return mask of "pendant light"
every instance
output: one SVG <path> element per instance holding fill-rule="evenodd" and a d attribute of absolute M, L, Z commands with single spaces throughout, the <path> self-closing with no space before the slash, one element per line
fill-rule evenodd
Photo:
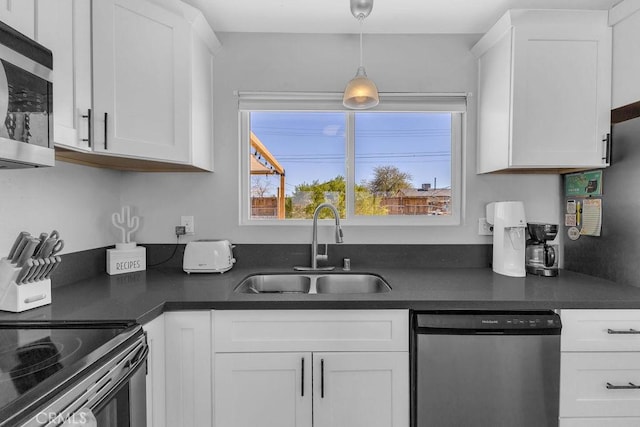
<path fill-rule="evenodd" d="M 362 34 L 362 28 L 364 20 L 371 12 L 373 5 L 373 0 L 350 0 L 351 13 L 360 23 L 360 64 L 355 76 L 347 85 L 344 92 L 343 101 L 344 106 L 351 109 L 366 109 L 374 107 L 379 104 L 379 97 L 377 88 L 374 82 L 367 77 L 363 63 Z"/>

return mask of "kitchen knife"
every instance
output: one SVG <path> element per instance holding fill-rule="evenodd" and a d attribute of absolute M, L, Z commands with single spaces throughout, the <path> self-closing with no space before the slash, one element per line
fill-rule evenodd
<path fill-rule="evenodd" d="M 15 264 L 20 256 L 28 241 L 28 239 L 32 236 L 29 234 L 27 235 L 22 237 L 22 238 L 15 250 L 11 259 L 11 262 Z"/>
<path fill-rule="evenodd" d="M 61 262 L 61 257 L 59 256 L 55 256 L 55 262 L 50 269 L 46 274 L 44 278 L 45 279 L 49 279 L 53 272 L 57 269 Z"/>
<path fill-rule="evenodd" d="M 40 261 L 42 260 L 38 259 L 33 259 L 33 265 L 31 269 L 30 269 L 28 273 L 22 281 L 23 283 L 32 282 L 37 272 L 40 268 L 41 266 Z"/>
<path fill-rule="evenodd" d="M 49 237 L 44 243 L 39 251 L 36 255 L 37 258 L 46 258 L 56 254 L 64 247 L 64 241 L 56 238 Z"/>
<path fill-rule="evenodd" d="M 51 258 L 44 258 L 41 260 L 45 263 L 44 264 L 36 273 L 34 277 L 34 281 L 38 281 L 43 279 L 46 273 L 49 269 L 52 263 Z"/>
<path fill-rule="evenodd" d="M 17 267 L 21 267 L 25 264 L 28 259 L 32 257 L 34 251 L 39 242 L 38 238 L 28 237 L 27 242 L 19 256 L 16 262 Z"/>
<path fill-rule="evenodd" d="M 27 231 L 23 231 L 19 233 L 19 234 L 11 248 L 9 254 L 8 253 L 7 259 L 11 261 L 15 254 L 15 253 L 23 239 L 24 238 L 30 236 L 30 233 L 26 232 Z"/>
<path fill-rule="evenodd" d="M 40 280 L 45 279 L 46 279 L 53 266 L 56 262 L 55 257 L 52 256 L 52 257 L 45 259 L 49 261 L 44 269 L 40 274 Z"/>
<path fill-rule="evenodd" d="M 34 259 L 28 259 L 16 278 L 15 282 L 18 284 L 22 284 L 24 279 L 25 279 L 30 271 L 33 267 L 34 263 Z"/>
<path fill-rule="evenodd" d="M 40 248 L 40 249 L 35 255 L 36 258 L 44 258 L 48 256 L 47 254 L 51 252 L 53 248 L 56 243 L 57 239 L 53 238 L 49 238 L 45 240 L 45 241 Z"/>
<path fill-rule="evenodd" d="M 34 257 L 38 257 L 37 256 L 40 251 L 42 247 L 42 246 L 48 237 L 48 234 L 43 232 L 43 233 L 40 234 L 39 239 L 40 241 L 34 251 Z"/>

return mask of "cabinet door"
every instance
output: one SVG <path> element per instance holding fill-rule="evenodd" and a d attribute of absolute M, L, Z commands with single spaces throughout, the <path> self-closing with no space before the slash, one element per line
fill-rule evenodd
<path fill-rule="evenodd" d="M 640 354 L 633 352 L 619 352 L 615 353 L 599 352 L 563 352 L 561 358 L 560 417 L 640 417 L 640 391 L 637 387 L 640 383 Z"/>
<path fill-rule="evenodd" d="M 88 131 L 88 111 L 91 107 L 91 3 L 85 0 L 37 0 L 36 40 L 53 51 L 54 61 L 53 86 L 54 124 L 54 140 L 56 145 L 85 150 L 90 149 Z"/>
<path fill-rule="evenodd" d="M 149 355 L 147 361 L 147 372 L 146 383 L 147 397 L 146 401 L 147 405 L 147 427 L 165 427 L 165 384 L 165 318 L 163 314 L 152 321 L 144 325 L 143 328 L 147 335 L 147 343 L 149 347 Z"/>
<path fill-rule="evenodd" d="M 314 427 L 409 427 L 409 357 L 407 352 L 355 352 L 353 353 L 314 353 Z"/>
<path fill-rule="evenodd" d="M 144 0 L 102 0 L 93 2 L 94 138 L 94 150 L 122 156 L 179 162 L 187 162 L 189 157 L 190 129 L 189 99 L 190 95 L 190 44 L 188 23 L 180 16 Z"/>
<path fill-rule="evenodd" d="M 215 427 L 303 427 L 312 425 L 312 406 L 311 353 L 220 353 L 215 356 Z"/>
<path fill-rule="evenodd" d="M 611 29 L 607 24 L 607 14 L 555 11 L 551 14 L 546 11 L 528 11 L 528 21 L 516 26 L 514 34 L 513 79 L 513 109 L 511 165 L 518 167 L 534 167 L 538 166 L 561 167 L 604 166 L 603 157 L 605 144 L 603 140 L 610 131 L 611 87 Z"/>
<path fill-rule="evenodd" d="M 213 103 L 214 99 L 213 88 L 213 56 L 209 46 L 195 34 L 192 38 L 192 122 L 191 160 L 193 165 L 208 171 L 213 171 L 213 139 L 214 135 L 213 110 Z"/>
<path fill-rule="evenodd" d="M 633 6 L 628 2 L 620 2 L 616 9 L 623 15 L 617 15 L 613 29 L 613 42 L 612 62 L 613 66 L 612 75 L 612 107 L 617 108 L 640 101 L 640 86 L 637 81 L 640 74 L 640 55 L 638 55 L 637 44 L 640 37 L 640 9 L 637 5 Z M 626 6 L 636 7 L 635 11 L 630 8 L 626 10 Z"/>
<path fill-rule="evenodd" d="M 35 9 L 34 0 L 0 0 L 0 20 L 25 35 L 31 38 L 34 38 L 35 23 Z"/>
<path fill-rule="evenodd" d="M 211 316 L 209 311 L 165 312 L 166 368 L 166 426 L 201 427 L 211 426 L 212 416 L 211 399 L 212 395 L 211 356 Z"/>

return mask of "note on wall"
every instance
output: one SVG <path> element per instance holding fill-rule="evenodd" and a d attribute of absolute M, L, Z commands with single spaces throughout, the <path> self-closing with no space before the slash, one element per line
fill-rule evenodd
<path fill-rule="evenodd" d="M 594 170 L 596 171 L 582 172 L 565 175 L 564 182 L 565 180 L 565 197 L 589 197 L 602 195 L 602 170 Z"/>
<path fill-rule="evenodd" d="M 602 221 L 602 199 L 584 199 L 582 207 L 582 212 L 581 216 L 582 226 L 580 233 L 581 235 L 600 236 Z"/>

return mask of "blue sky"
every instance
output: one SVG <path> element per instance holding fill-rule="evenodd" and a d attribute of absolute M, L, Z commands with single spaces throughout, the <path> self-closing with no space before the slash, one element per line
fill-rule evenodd
<path fill-rule="evenodd" d="M 356 154 L 355 177 L 357 183 L 370 180 L 374 177 L 373 169 L 377 166 L 393 165 L 403 172 L 410 174 L 412 185 L 418 189 L 424 182 L 433 185 L 436 178 L 438 188 L 450 187 L 451 164 L 450 149 L 451 132 L 450 115 L 441 113 L 399 113 L 357 112 L 355 120 L 356 137 L 355 150 Z M 251 129 L 286 170 L 286 195 L 292 194 L 296 185 L 316 180 L 323 182 L 339 175 L 346 176 L 345 165 L 345 136 L 346 114 L 342 112 L 252 112 L 251 117 Z M 275 178 L 272 183 L 273 193 L 279 184 Z"/>

